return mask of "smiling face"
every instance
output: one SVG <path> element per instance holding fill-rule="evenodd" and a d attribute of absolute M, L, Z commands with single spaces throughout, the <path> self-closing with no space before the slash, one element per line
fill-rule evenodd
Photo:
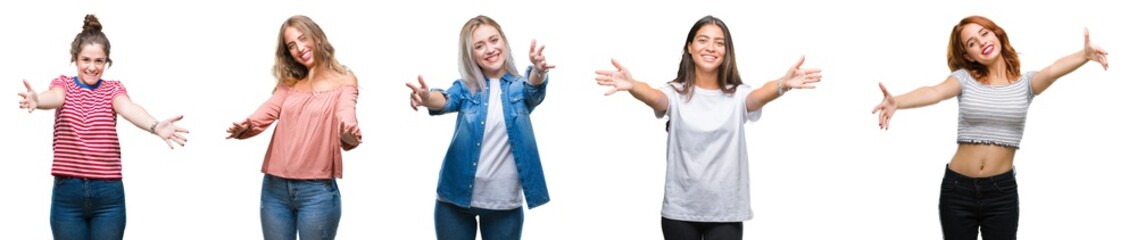
<path fill-rule="evenodd" d="M 505 74 L 503 65 L 505 61 L 505 48 L 506 44 L 498 30 L 491 26 L 482 25 L 475 28 L 471 36 L 472 50 L 474 59 L 485 75 L 492 77 L 500 77 Z"/>
<path fill-rule="evenodd" d="M 81 48 L 76 57 L 75 65 L 76 65 L 78 72 L 77 77 L 85 84 L 92 85 L 96 84 L 101 77 L 108 62 L 108 58 L 106 53 L 102 44 L 92 43 L 81 47 Z"/>
<path fill-rule="evenodd" d="M 316 61 L 314 52 L 316 43 L 312 39 L 311 37 L 305 34 L 296 27 L 287 27 L 283 36 L 283 40 L 285 43 L 291 56 L 295 61 L 300 63 L 307 68 L 310 69 L 316 64 Z"/>
<path fill-rule="evenodd" d="M 1002 48 L 1002 44 L 997 36 L 992 30 L 985 28 L 978 24 L 973 23 L 965 24 L 960 33 L 960 40 L 963 44 L 966 53 L 965 57 L 967 60 L 977 62 L 983 65 L 988 66 L 998 61 L 1001 56 Z"/>
<path fill-rule="evenodd" d="M 704 24 L 697 32 L 694 38 L 687 46 L 687 50 L 695 64 L 698 71 L 706 72 L 717 71 L 722 64 L 726 50 L 724 32 L 719 26 L 712 24 Z"/>

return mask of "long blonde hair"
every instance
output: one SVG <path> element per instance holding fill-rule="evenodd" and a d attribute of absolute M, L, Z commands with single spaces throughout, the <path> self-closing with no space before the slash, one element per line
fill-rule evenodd
<path fill-rule="evenodd" d="M 498 23 L 489 17 L 482 15 L 478 15 L 465 23 L 460 33 L 459 52 L 459 57 L 458 61 L 459 71 L 468 89 L 472 92 L 477 92 L 483 89 L 485 75 L 473 56 L 472 34 L 477 27 L 487 25 L 495 28 L 498 32 L 503 42 L 505 50 L 502 54 L 505 58 L 503 64 L 507 72 L 515 76 L 520 75 L 514 64 L 509 43 L 502 29 Z"/>
<path fill-rule="evenodd" d="M 315 64 L 314 68 L 322 68 L 334 71 L 343 74 L 347 74 L 347 69 L 342 66 L 335 58 L 335 49 L 329 42 L 325 34 L 319 26 L 313 20 L 306 16 L 300 15 L 296 15 L 289 18 L 281 25 L 278 40 L 278 46 L 276 52 L 276 60 L 273 68 L 273 72 L 278 82 L 277 86 L 287 86 L 291 87 L 309 74 L 310 70 L 302 64 L 296 61 L 291 55 L 284 37 L 285 32 L 288 27 L 292 27 L 296 28 L 315 42 L 314 50 Z"/>

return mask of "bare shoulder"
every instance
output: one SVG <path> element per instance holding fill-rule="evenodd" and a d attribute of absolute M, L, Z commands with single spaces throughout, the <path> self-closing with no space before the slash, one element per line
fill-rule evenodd
<path fill-rule="evenodd" d="M 343 86 L 344 85 L 348 85 L 358 87 L 358 81 L 354 73 L 349 69 L 347 71 L 336 78 L 337 85 Z"/>

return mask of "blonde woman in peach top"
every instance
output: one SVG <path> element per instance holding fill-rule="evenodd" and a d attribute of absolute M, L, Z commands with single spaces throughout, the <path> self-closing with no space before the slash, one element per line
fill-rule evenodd
<path fill-rule="evenodd" d="M 361 142 L 362 137 L 356 117 L 355 108 L 358 95 L 357 81 L 354 75 L 335 60 L 333 48 L 318 25 L 306 16 L 292 16 L 281 26 L 274 70 L 278 83 L 272 97 L 247 118 L 234 123 L 228 130 L 229 138 L 246 139 L 265 131 L 273 122 L 277 123 L 263 163 L 262 171 L 265 175 L 261 195 L 261 221 L 264 239 L 296 239 L 298 234 L 300 239 L 334 239 L 341 214 L 340 195 L 335 179 L 342 178 L 342 151 L 355 149 Z"/>

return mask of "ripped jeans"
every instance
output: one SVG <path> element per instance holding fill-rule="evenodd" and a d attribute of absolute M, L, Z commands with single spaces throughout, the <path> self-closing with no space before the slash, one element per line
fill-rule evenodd
<path fill-rule="evenodd" d="M 334 239 L 341 214 L 341 200 L 335 179 L 302 180 L 286 179 L 266 174 L 264 179 L 262 188 L 260 213 L 263 235 L 266 240 L 296 240 L 298 235 L 301 240 Z"/>

